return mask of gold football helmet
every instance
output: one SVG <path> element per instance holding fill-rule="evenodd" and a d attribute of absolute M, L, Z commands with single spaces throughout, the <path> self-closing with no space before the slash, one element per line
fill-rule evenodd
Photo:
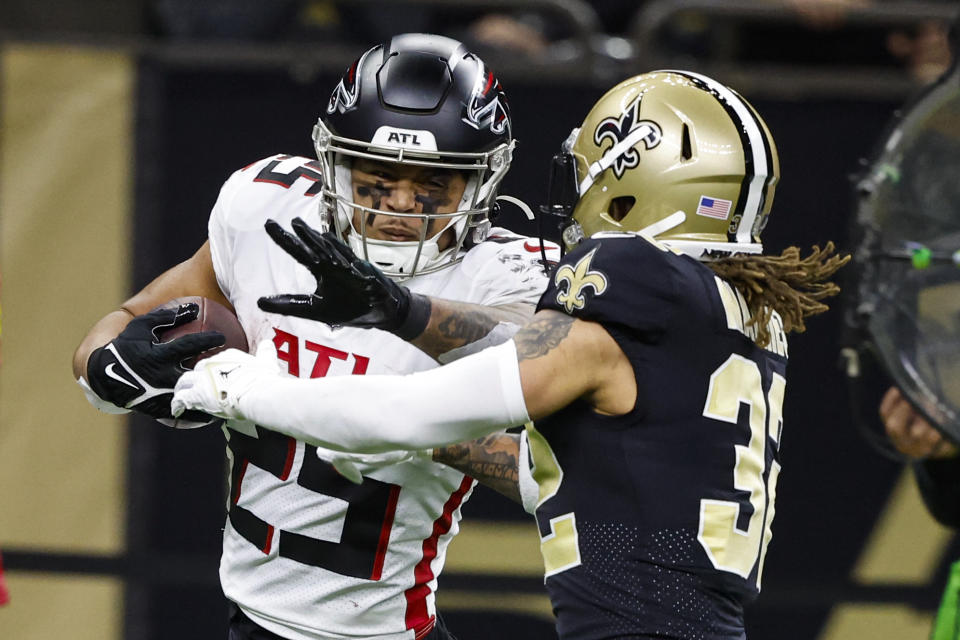
<path fill-rule="evenodd" d="M 685 71 L 657 71 L 633 77 L 616 85 L 595 104 L 579 128 L 573 131 L 555 161 L 550 209 L 558 213 L 557 190 L 568 192 L 567 201 L 573 200 L 572 219 L 562 233 L 567 248 L 600 231 L 632 231 L 651 236 L 671 248 L 702 259 L 739 252 L 761 253 L 760 237 L 770 211 L 779 174 L 778 154 L 769 130 L 754 108 L 733 90 L 708 77 Z"/>

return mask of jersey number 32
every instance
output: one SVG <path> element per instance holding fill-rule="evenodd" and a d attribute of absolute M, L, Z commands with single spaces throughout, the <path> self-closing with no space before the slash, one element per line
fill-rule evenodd
<path fill-rule="evenodd" d="M 747 580 L 756 566 L 756 586 L 759 591 L 767 547 L 772 535 L 771 528 L 780 465 L 773 459 L 765 480 L 767 437 L 777 447 L 782 425 L 782 408 L 786 382 L 782 376 L 773 372 L 768 391 L 764 395 L 762 374 L 756 362 L 734 354 L 712 373 L 703 413 L 705 417 L 722 422 L 737 424 L 743 402 L 749 406 L 748 420 L 750 435 L 747 445 L 735 445 L 736 454 L 733 475 L 733 488 L 748 493 L 752 512 L 745 530 L 737 525 L 742 504 L 736 501 L 701 499 L 698 539 L 715 568 L 735 573 Z"/>
<path fill-rule="evenodd" d="M 782 425 L 782 407 L 785 389 L 785 378 L 773 372 L 768 391 L 764 393 L 763 377 L 757 363 L 738 355 L 732 355 L 711 374 L 703 417 L 723 423 L 738 424 L 741 404 L 748 405 L 749 440 L 746 445 L 734 445 L 736 462 L 733 469 L 732 488 L 746 493 L 752 512 L 744 530 L 738 523 L 742 505 L 739 501 L 701 499 L 700 504 L 698 539 L 714 567 L 719 570 L 733 572 L 747 580 L 756 567 L 756 585 L 759 590 L 767 546 L 772 536 L 771 523 L 773 519 L 776 487 L 780 466 L 773 458 L 769 471 L 765 474 L 767 437 L 777 446 Z M 572 511 L 550 520 L 548 533 L 540 539 L 547 577 L 581 564 L 575 515 Z M 527 428 L 534 465 L 533 475 L 541 490 L 538 506 L 555 495 L 563 478 L 563 472 L 545 439 L 532 427 Z"/>

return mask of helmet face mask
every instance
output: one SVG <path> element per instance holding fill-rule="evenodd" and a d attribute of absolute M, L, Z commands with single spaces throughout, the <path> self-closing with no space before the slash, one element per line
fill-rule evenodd
<path fill-rule="evenodd" d="M 337 233 L 353 250 L 392 277 L 403 279 L 449 267 L 461 258 L 461 249 L 486 238 L 499 185 L 511 163 L 514 145 L 507 102 L 500 85 L 491 71 L 459 42 L 440 36 L 408 33 L 367 51 L 352 65 L 334 91 L 313 132 L 315 148 L 323 170 L 323 192 L 320 227 Z M 415 206 L 400 210 L 357 201 L 351 174 L 355 162 L 381 162 L 387 173 L 406 174 L 410 168 L 441 173 L 462 172 L 467 183 L 457 206 L 440 211 L 429 206 L 429 197 L 418 191 Z M 396 216 L 422 230 L 418 239 L 375 239 L 367 222 L 372 216 Z"/>
<path fill-rule="evenodd" d="M 751 105 L 730 89 L 706 77 L 683 71 L 656 71 L 631 78 L 614 87 L 601 98 L 563 146 L 574 164 L 577 200 L 572 211 L 572 222 L 564 232 L 564 243 L 569 246 L 600 231 L 624 231 L 644 233 L 674 249 L 702 259 L 738 252 L 761 253 L 760 236 L 770 211 L 779 174 L 778 156 L 770 131 Z"/>
<path fill-rule="evenodd" d="M 477 208 L 472 200 L 476 193 L 476 181 L 468 171 L 357 158 L 351 163 L 352 201 L 344 204 L 349 210 L 349 219 L 343 227 L 348 244 L 355 252 L 374 264 L 395 269 L 398 277 L 427 269 L 432 265 L 449 265 L 457 248 L 464 245 L 470 233 L 476 233 L 480 227 L 470 216 L 482 217 L 483 211 Z"/>

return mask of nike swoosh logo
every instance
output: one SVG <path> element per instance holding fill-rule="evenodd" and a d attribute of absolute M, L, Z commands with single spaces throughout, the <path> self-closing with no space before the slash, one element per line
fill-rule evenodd
<path fill-rule="evenodd" d="M 226 380 L 231 373 L 239 368 L 239 366 L 236 366 L 231 369 L 227 370 L 223 370 L 219 371 L 219 375 L 220 375 L 222 379 Z"/>
<path fill-rule="evenodd" d="M 541 249 L 539 242 L 525 241 L 524 245 L 524 249 L 528 251 L 528 252 L 539 253 Z M 548 253 L 554 253 L 559 252 L 560 247 L 556 243 L 546 240 L 543 243 L 544 250 Z"/>
<path fill-rule="evenodd" d="M 105 372 L 107 376 L 132 388 L 140 392 L 140 387 L 136 385 L 131 383 L 126 379 L 114 371 L 114 366 L 115 367 L 117 363 L 111 363 L 105 368 Z"/>

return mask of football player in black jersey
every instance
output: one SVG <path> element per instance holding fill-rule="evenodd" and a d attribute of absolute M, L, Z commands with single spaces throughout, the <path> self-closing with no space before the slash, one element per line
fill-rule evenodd
<path fill-rule="evenodd" d="M 743 606 L 758 594 L 774 511 L 787 365 L 786 332 L 805 330 L 805 317 L 827 310 L 822 300 L 840 290 L 827 279 L 848 260 L 828 245 L 804 255 L 794 246 L 775 256 L 763 255 L 760 237 L 768 218 L 779 173 L 777 152 L 769 130 L 754 108 L 735 92 L 710 78 L 683 71 L 658 71 L 625 80 L 602 97 L 566 142 L 557 166 L 567 167 L 568 191 L 577 195 L 563 235 L 570 251 L 560 262 L 532 320 L 510 341 L 435 370 L 406 376 L 350 377 L 314 381 L 286 379 L 248 354 L 226 351 L 179 380 L 173 410 L 197 409 L 259 424 L 321 446 L 369 452 L 452 443 L 531 419 L 524 442 L 526 465 L 521 465 L 521 492 L 539 527 L 546 579 L 561 639 L 690 638 L 734 640 L 744 638 Z M 330 238 L 310 239 L 311 251 L 332 256 L 345 269 L 362 263 Z"/>

